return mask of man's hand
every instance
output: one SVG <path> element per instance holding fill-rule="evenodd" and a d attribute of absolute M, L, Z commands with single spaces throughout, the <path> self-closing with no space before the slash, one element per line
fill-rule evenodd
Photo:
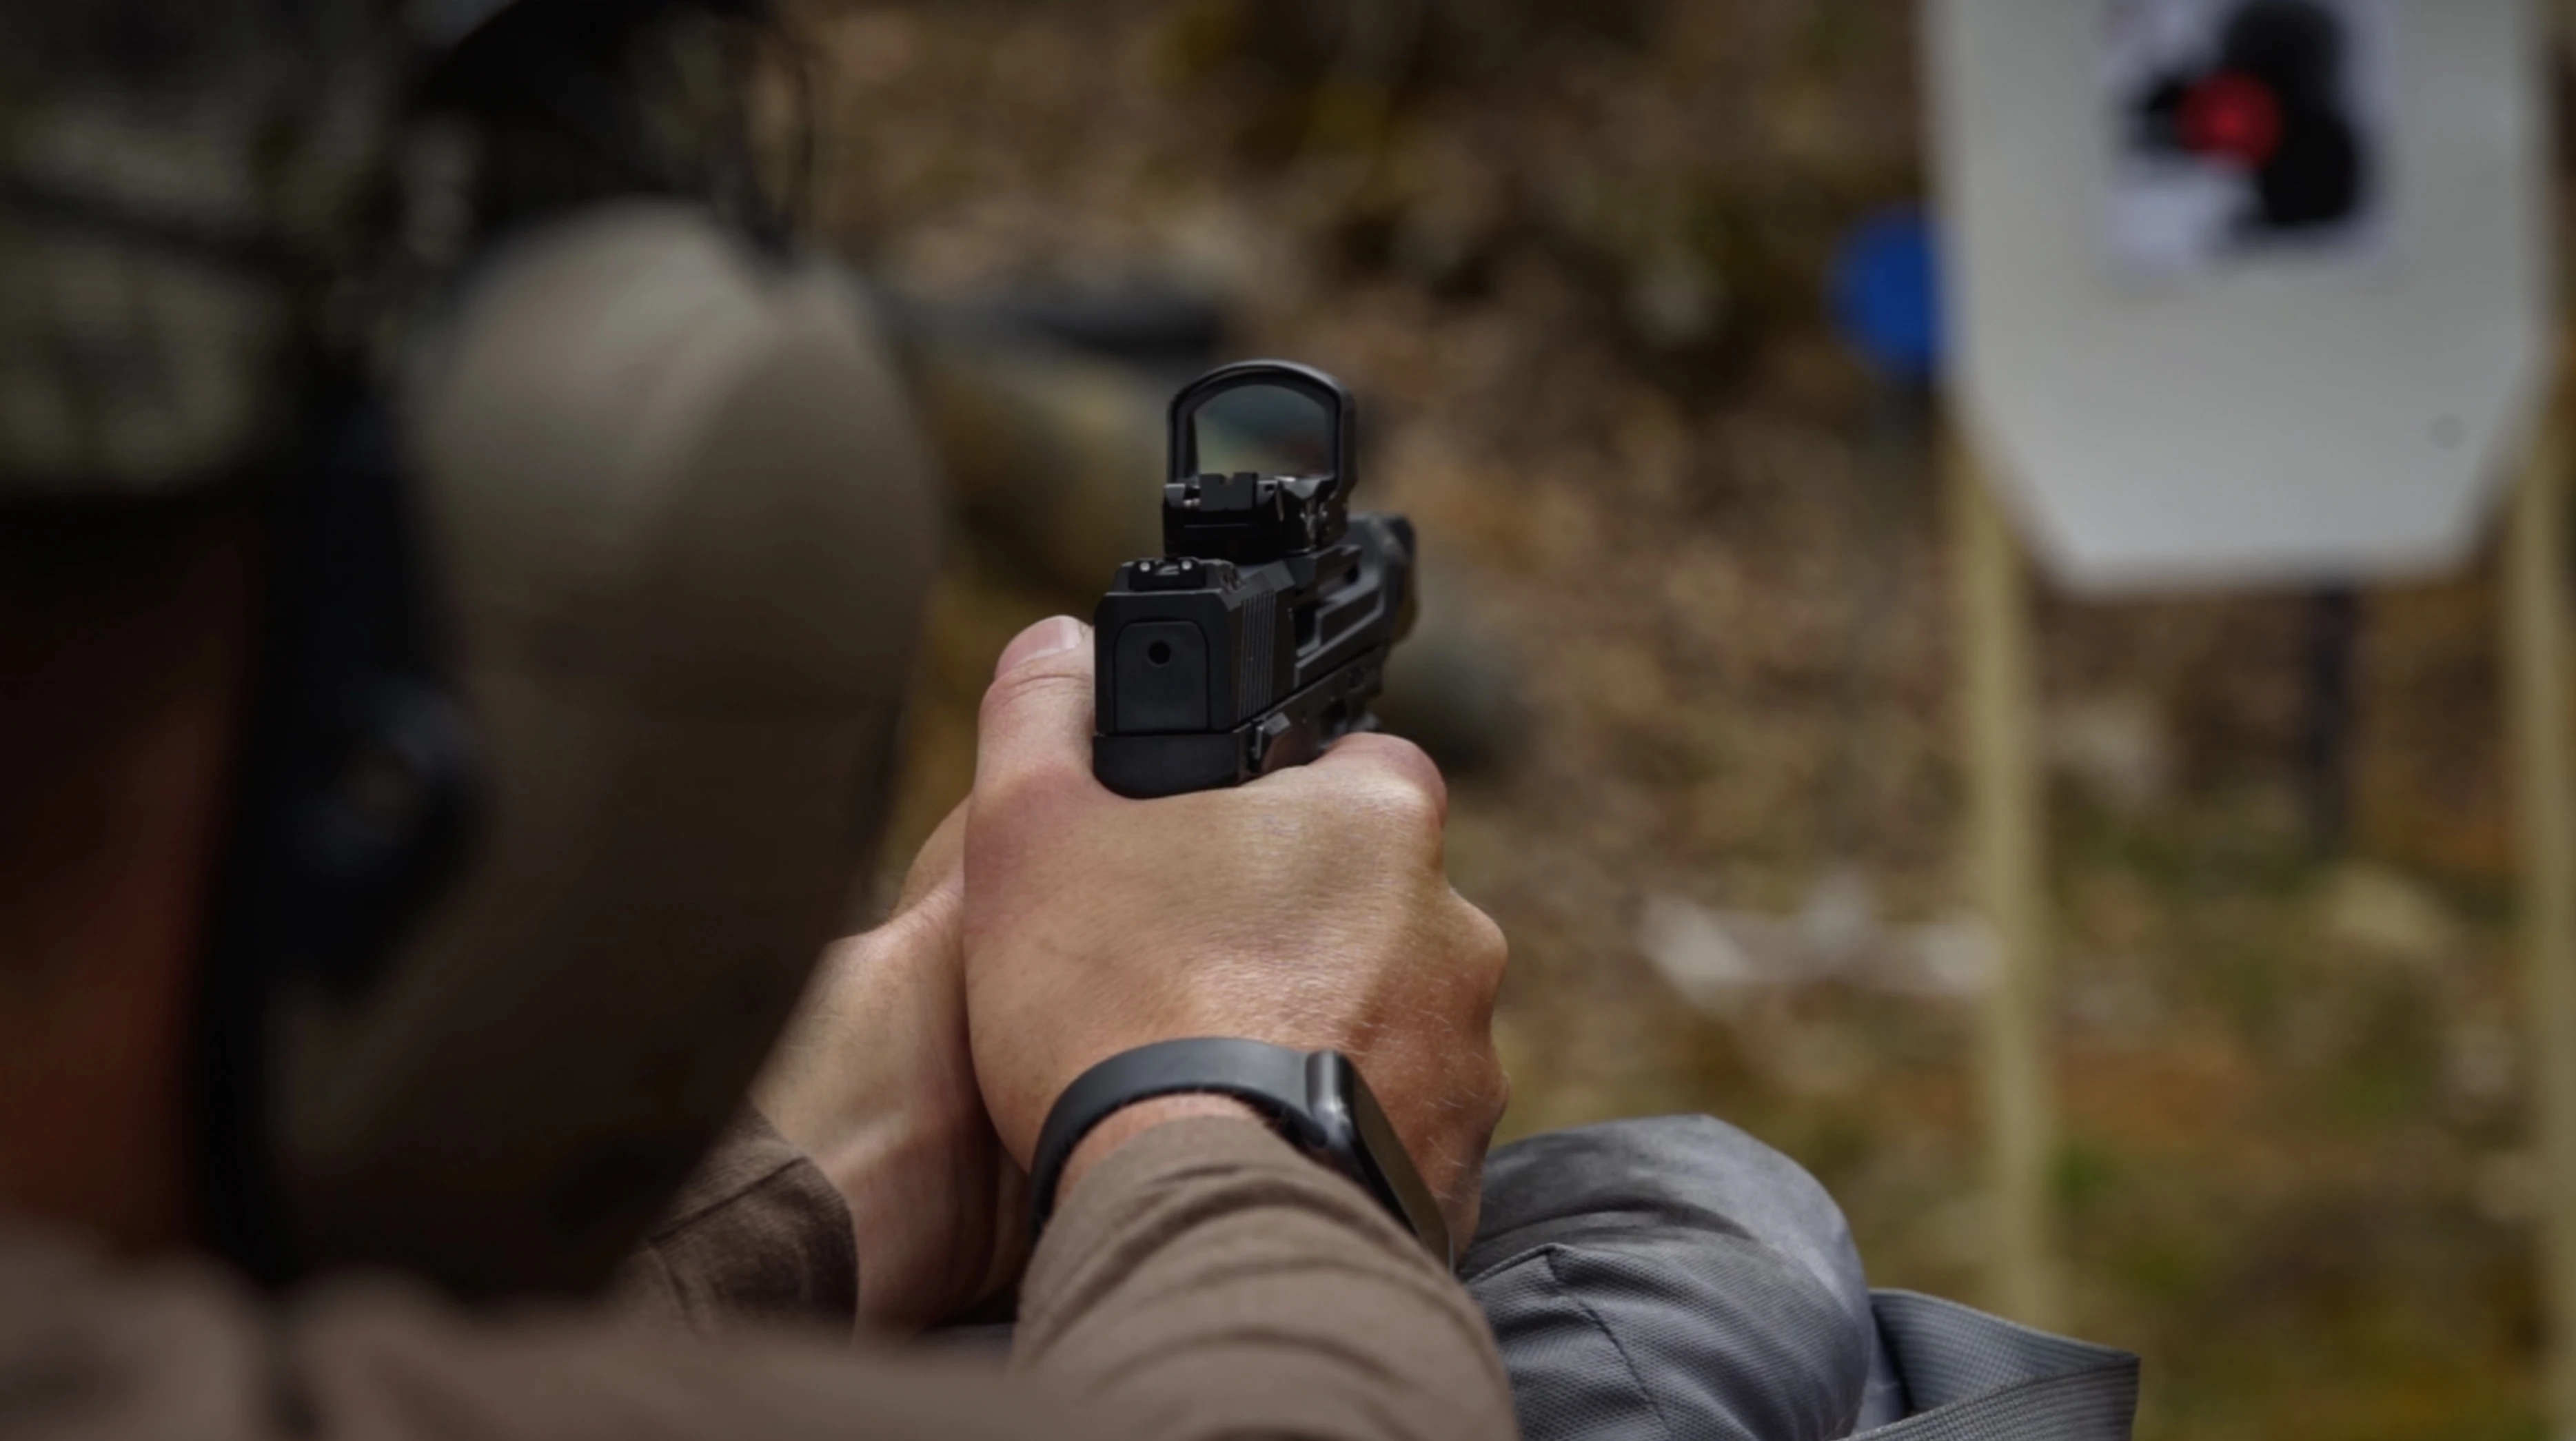
<path fill-rule="evenodd" d="M 848 1202 L 860 1258 L 860 1308 L 863 1319 L 880 1329 L 916 1329 L 954 1315 L 1015 1281 L 1027 1252 L 1025 1171 L 1005 1154 L 984 1111 L 968 1049 L 959 934 L 966 807 L 949 815 L 914 860 L 893 915 L 874 931 L 839 942 L 826 953 L 795 1019 L 754 1087 L 754 1103 L 783 1136 L 817 1164 Z"/>
<path fill-rule="evenodd" d="M 1317 761 L 1236 788 L 1137 802 L 1113 796 L 1090 773 L 1094 664 L 1089 629 L 1060 617 L 1025 631 L 1004 654 L 981 711 L 977 774 L 966 835 L 966 998 L 976 1074 L 1001 1142 L 1025 1169 L 1050 1106 L 1087 1067 L 1155 1040 L 1223 1035 L 1347 1053 L 1379 1098 L 1458 1237 L 1473 1235 L 1482 1157 L 1509 1090 L 1491 1043 L 1491 1014 L 1507 951 L 1497 926 L 1452 890 L 1443 871 L 1444 782 L 1420 749 L 1390 736 L 1351 735 Z"/>

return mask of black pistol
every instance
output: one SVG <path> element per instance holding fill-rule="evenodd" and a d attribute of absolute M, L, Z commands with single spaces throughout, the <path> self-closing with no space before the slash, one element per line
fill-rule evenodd
<path fill-rule="evenodd" d="M 1224 787 L 1313 759 L 1341 735 L 1376 726 L 1367 706 L 1380 692 L 1391 647 L 1410 630 L 1415 611 L 1413 530 L 1402 516 L 1348 512 L 1356 477 L 1356 406 L 1349 392 L 1329 374 L 1290 362 L 1252 361 L 1220 367 L 1181 389 L 1170 410 L 1169 467 L 1163 490 L 1163 556 L 1126 563 L 1096 610 L 1095 776 L 1120 796 L 1147 798 Z M 1264 387 L 1288 390 L 1314 403 L 1324 414 L 1330 470 L 1320 475 L 1198 474 L 1197 416 L 1206 403 L 1233 391 Z"/>

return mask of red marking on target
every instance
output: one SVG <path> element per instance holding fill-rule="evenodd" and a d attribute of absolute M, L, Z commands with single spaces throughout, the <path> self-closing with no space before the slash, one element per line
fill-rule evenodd
<path fill-rule="evenodd" d="M 2282 121 L 2279 103 L 2267 87 L 2239 72 L 2221 71 L 2199 82 L 2183 97 L 2178 118 L 2182 143 L 2192 152 L 2226 160 L 2249 169 L 2258 169 L 2272 158 L 2281 143 Z"/>

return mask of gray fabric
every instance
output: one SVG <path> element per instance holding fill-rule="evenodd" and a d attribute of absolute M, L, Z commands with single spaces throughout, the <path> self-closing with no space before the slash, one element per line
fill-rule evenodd
<path fill-rule="evenodd" d="M 1870 1292 L 1844 1217 L 1822 1185 L 1786 1156 L 1713 1117 L 1679 1116 L 1608 1123 L 1537 1136 L 1497 1150 L 1487 1163 L 1482 1223 L 1459 1271 L 1495 1333 L 1525 1441 L 2128 1441 L 2137 1385 L 2134 1355 L 2036 1332 L 1943 1300 L 1901 1291 Z M 962 1346 L 1007 1346 L 1010 1327 L 970 1327 L 940 1335 Z"/>
<path fill-rule="evenodd" d="M 2125 1441 L 2131 1435 L 2140 1365 L 2133 1354 L 2039 1332 L 1933 1297 L 1891 1289 L 1874 1295 L 1879 1326 L 1918 1414 L 1864 1434 L 1865 1441 Z"/>
<path fill-rule="evenodd" d="M 1487 1164 L 1484 1220 L 1460 1272 L 1494 1327 L 1528 1441 L 1699 1441 L 1829 1441 L 1858 1434 L 1872 1441 L 2126 1441 L 2138 1382 L 2135 1356 L 2030 1330 L 1946 1301 L 1899 1291 L 1870 1292 L 1844 1217 L 1825 1190 L 1793 1161 L 1735 1128 L 1705 1116 L 1617 1122 L 1539 1136 L 1498 1150 Z"/>
<path fill-rule="evenodd" d="M 1677 1116 L 1607 1123 L 1534 1137 L 1496 1151 L 1486 1167 L 1484 1221 L 1460 1272 L 1496 1329 L 1527 1438 L 1744 1438 L 1749 1441 L 1828 1441 L 1902 1416 L 1904 1392 L 1879 1341 L 1863 1269 L 1839 1209 L 1815 1179 L 1782 1154 L 1713 1117 Z"/>

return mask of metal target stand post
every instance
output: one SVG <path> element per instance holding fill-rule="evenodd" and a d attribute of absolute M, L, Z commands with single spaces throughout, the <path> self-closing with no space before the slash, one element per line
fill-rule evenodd
<path fill-rule="evenodd" d="M 2517 818 L 2533 1140 L 2544 1178 L 2538 1237 L 2540 1301 L 2545 1328 L 2542 1379 L 2549 1436 L 2576 1437 L 2576 765 L 2571 765 L 2568 629 L 2569 510 L 2565 469 L 2564 423 L 2555 406 L 2535 426 L 2535 437 L 2518 475 L 2504 536 L 2502 613 L 2511 785 Z"/>
<path fill-rule="evenodd" d="M 2056 1121 L 2045 946 L 2044 781 L 2034 732 L 2037 709 L 2028 575 L 2020 547 L 1975 455 L 1975 443 L 1938 389 L 1947 341 L 1934 234 L 1927 216 L 1893 208 L 1863 219 L 1840 246 L 1830 276 L 1830 310 L 1846 342 L 1877 377 L 1882 412 L 1918 414 L 1931 409 L 1945 502 L 1951 623 L 1958 657 L 1957 735 L 1964 814 L 1964 883 L 1988 943 L 1978 1014 L 1976 1105 L 1984 1138 L 1989 1300 L 1996 1310 L 2044 1329 L 2060 1321 L 2048 1193 Z"/>
<path fill-rule="evenodd" d="M 1987 1153 L 1987 1221 L 1991 1300 L 2000 1313 L 2046 1330 L 2063 1324 L 2055 1265 L 2050 1176 L 2056 1145 L 2056 1090 L 2047 951 L 2044 772 L 2037 731 L 2038 703 L 2028 569 L 2016 537 L 1964 427 L 1953 424 L 1944 453 L 1952 614 L 1958 648 L 1960 749 L 1968 891 L 1989 940 L 1989 970 L 1980 997 L 1977 1087 Z"/>

